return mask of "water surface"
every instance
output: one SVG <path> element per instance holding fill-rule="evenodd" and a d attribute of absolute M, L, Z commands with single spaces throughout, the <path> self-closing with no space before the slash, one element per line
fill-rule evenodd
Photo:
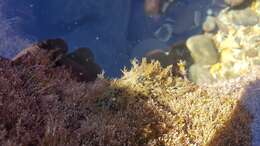
<path fill-rule="evenodd" d="M 12 57 L 22 48 L 34 41 L 51 38 L 55 38 L 59 37 L 65 39 L 68 43 L 70 47 L 70 52 L 79 47 L 89 47 L 95 55 L 97 61 L 109 76 L 116 76 L 120 75 L 120 70 L 125 66 L 129 66 L 129 60 L 135 57 L 139 57 L 143 56 L 145 52 L 155 49 L 164 49 L 170 46 L 176 42 L 183 41 L 190 36 L 201 32 L 201 24 L 205 19 L 207 10 L 211 8 L 215 11 L 217 7 L 209 0 L 176 0 L 170 6 L 165 13 L 155 18 L 147 15 L 144 11 L 144 0 L 76 0 L 9 0 L 0 0 L 1 4 L 0 15 L 1 22 L 0 24 L 1 28 L 0 32 L 1 38 L 0 55 L 7 57 Z M 171 29 L 169 33 L 169 25 Z"/>

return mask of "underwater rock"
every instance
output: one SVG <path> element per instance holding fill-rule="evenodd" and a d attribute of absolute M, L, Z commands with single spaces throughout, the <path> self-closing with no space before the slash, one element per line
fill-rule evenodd
<path fill-rule="evenodd" d="M 160 13 L 161 1 L 162 0 L 145 0 L 144 9 L 145 9 L 145 13 L 150 16 L 154 16 L 159 14 Z"/>
<path fill-rule="evenodd" d="M 225 3 L 231 7 L 235 7 L 240 6 L 246 2 L 250 0 L 225 0 Z"/>
<path fill-rule="evenodd" d="M 165 49 L 169 47 L 166 43 L 153 38 L 149 38 L 149 39 L 144 40 L 138 44 L 133 48 L 131 56 L 134 58 L 134 57 L 139 59 L 139 58 L 143 57 L 146 53 L 152 51 L 152 50 L 161 49 Z"/>
<path fill-rule="evenodd" d="M 95 62 L 93 53 L 87 48 L 80 48 L 74 52 L 70 54 L 66 55 L 68 48 L 68 47 L 65 41 L 61 39 L 48 39 L 50 40 L 43 41 L 35 44 L 25 49 L 19 53 L 12 60 L 13 64 L 20 65 L 28 65 L 26 66 L 40 65 L 48 67 L 52 67 L 65 66 L 66 68 L 67 69 L 71 71 L 73 78 L 77 79 L 79 81 L 92 81 L 96 79 L 97 75 L 97 74 L 101 73 L 101 68 Z"/>
<path fill-rule="evenodd" d="M 68 47 L 65 41 L 61 39 L 48 39 L 48 40 L 40 42 L 35 44 L 30 47 L 24 49 L 19 53 L 12 59 L 13 63 L 17 64 L 38 65 L 45 65 L 52 66 L 54 65 L 67 53 Z"/>
<path fill-rule="evenodd" d="M 217 27 L 216 21 L 214 17 L 210 16 L 208 16 L 203 24 L 203 26 L 202 26 L 204 31 L 209 33 L 212 32 L 216 31 Z"/>
<path fill-rule="evenodd" d="M 161 1 L 163 2 L 161 10 L 162 13 L 164 13 L 168 10 L 171 5 L 175 0 L 163 0 L 165 1 Z"/>
<path fill-rule="evenodd" d="M 161 41 L 165 42 L 169 41 L 172 36 L 174 29 L 173 31 L 173 26 L 171 24 L 165 23 L 167 24 L 163 24 L 158 30 L 156 30 L 154 34 L 157 39 Z"/>
<path fill-rule="evenodd" d="M 258 17 L 256 12 L 249 8 L 245 8 L 247 9 L 237 10 L 231 10 L 228 14 L 231 19 L 232 20 L 234 24 L 239 25 L 247 26 L 251 26 L 255 25 L 259 23 L 259 17 Z"/>
<path fill-rule="evenodd" d="M 186 63 L 186 67 L 189 67 L 193 62 L 192 58 L 188 49 L 187 50 L 186 41 L 179 41 L 181 42 L 177 42 L 172 45 L 169 51 L 169 56 L 168 54 L 169 60 L 175 67 L 180 60 L 187 62 Z"/>
<path fill-rule="evenodd" d="M 214 43 L 210 37 L 203 35 L 197 35 L 191 37 L 187 40 L 186 44 L 190 52 L 193 59 L 196 64 L 209 65 L 211 65 L 217 63 L 218 59 L 219 59 L 219 55 L 216 48 L 215 47 Z"/>
<path fill-rule="evenodd" d="M 165 67 L 169 65 L 170 65 L 168 57 L 164 51 L 157 49 L 155 50 L 153 50 L 145 54 L 145 56 L 150 63 L 151 60 L 155 60 L 159 61 L 162 66 Z"/>
<path fill-rule="evenodd" d="M 83 64 L 87 61 L 95 61 L 95 59 L 94 55 L 90 49 L 88 48 L 77 48 L 79 49 L 75 49 L 77 50 L 73 52 L 68 55 L 69 57 L 75 60 L 81 64 Z"/>
<path fill-rule="evenodd" d="M 210 83 L 213 79 L 208 68 L 199 64 L 193 64 L 189 69 L 189 78 L 194 82 L 199 85 L 207 83 Z"/>
<path fill-rule="evenodd" d="M 67 56 L 62 58 L 59 62 L 62 65 L 70 69 L 74 77 L 79 81 L 86 81 L 86 82 L 90 81 L 94 81 L 97 77 L 97 75 L 101 73 L 102 70 L 101 69 L 99 65 L 95 63 L 94 56 L 90 49 L 86 48 L 80 48 L 78 49 Z"/>

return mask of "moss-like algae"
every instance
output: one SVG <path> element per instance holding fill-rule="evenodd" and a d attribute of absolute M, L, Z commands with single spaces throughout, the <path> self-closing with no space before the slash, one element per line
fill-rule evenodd
<path fill-rule="evenodd" d="M 145 59 L 140 63 L 133 61 L 133 67 L 129 71 L 125 70 L 123 77 L 114 80 L 98 79 L 94 82 L 77 82 L 71 78 L 71 74 L 62 68 L 46 68 L 46 66 L 34 66 L 14 65 L 10 61 L 0 58 L 0 145 L 29 145 L 52 146 L 79 146 L 83 145 L 92 146 L 102 146 L 106 145 L 117 146 L 206 146 L 234 146 L 241 145 L 246 146 L 251 144 L 250 126 L 251 118 L 247 111 L 241 106 L 240 101 L 238 90 L 232 90 L 216 88 L 212 86 L 208 88 L 200 87 L 191 82 L 180 77 L 173 76 L 171 66 L 165 69 L 161 67 L 159 62 L 151 61 L 149 64 Z M 180 69 L 185 70 L 180 63 Z"/>
<path fill-rule="evenodd" d="M 174 77 L 171 72 L 171 66 L 165 69 L 161 68 L 160 63 L 153 61 L 149 64 L 144 58 L 140 64 L 136 61 L 132 61 L 133 67 L 130 71 L 125 70 L 123 71 L 124 75 L 122 78 L 114 80 L 108 90 L 104 95 L 99 102 L 106 101 L 104 105 L 108 107 L 112 110 L 123 110 L 130 118 L 131 123 L 138 129 L 137 135 L 134 140 L 135 145 L 148 145 L 183 146 L 193 146 L 198 145 L 209 146 L 246 145 L 244 146 L 250 145 L 251 139 L 249 123 L 251 122 L 251 118 L 248 112 L 243 107 L 238 98 L 228 97 L 225 95 L 217 94 L 213 96 L 208 93 L 206 89 L 203 89 L 191 82 L 178 77 Z M 148 110 L 143 110 L 135 112 L 136 105 L 141 106 L 140 108 L 145 109 L 149 108 L 150 114 L 144 113 Z M 156 117 L 148 117 L 152 115 Z"/>

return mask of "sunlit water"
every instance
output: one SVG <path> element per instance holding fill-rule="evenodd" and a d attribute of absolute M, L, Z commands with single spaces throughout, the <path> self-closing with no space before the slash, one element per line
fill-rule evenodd
<path fill-rule="evenodd" d="M 176 0 L 170 5 L 165 13 L 156 17 L 151 17 L 145 14 L 144 9 L 144 0 L 61 0 L 0 0 L 1 4 L 0 15 L 1 22 L 0 23 L 1 28 L 0 32 L 1 38 L 0 55 L 7 57 L 12 57 L 22 48 L 34 41 L 50 38 L 64 38 L 68 43 L 70 47 L 70 52 L 81 46 L 92 48 L 91 49 L 95 55 L 97 61 L 109 76 L 116 76 L 120 75 L 120 70 L 125 66 L 129 66 L 129 60 L 135 57 L 142 57 L 147 51 L 155 49 L 164 49 L 179 41 L 183 41 L 190 36 L 201 32 L 201 25 L 205 18 L 209 9 L 215 12 L 219 10 L 219 6 L 216 4 L 216 0 Z"/>

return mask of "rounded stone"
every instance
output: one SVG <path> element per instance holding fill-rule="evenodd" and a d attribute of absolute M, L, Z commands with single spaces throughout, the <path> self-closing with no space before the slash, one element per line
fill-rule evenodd
<path fill-rule="evenodd" d="M 210 16 L 208 16 L 203 24 L 203 26 L 202 26 L 204 31 L 207 32 L 212 32 L 216 31 L 217 27 L 216 21 L 214 17 Z"/>
<path fill-rule="evenodd" d="M 214 64 L 218 62 L 219 56 L 217 49 L 216 49 L 213 41 L 210 37 L 203 35 L 197 35 L 188 39 L 186 43 L 187 47 L 189 50 L 193 59 L 196 64 L 210 65 Z"/>
<path fill-rule="evenodd" d="M 250 0 L 225 0 L 225 3 L 231 7 L 236 7 L 240 6 L 246 2 Z"/>
<path fill-rule="evenodd" d="M 70 57 L 72 59 L 76 60 L 80 63 L 83 64 L 88 61 L 95 61 L 94 55 L 90 49 L 88 48 L 82 48 L 84 47 L 80 48 L 77 49 L 73 52 L 68 55 L 68 57 Z"/>

